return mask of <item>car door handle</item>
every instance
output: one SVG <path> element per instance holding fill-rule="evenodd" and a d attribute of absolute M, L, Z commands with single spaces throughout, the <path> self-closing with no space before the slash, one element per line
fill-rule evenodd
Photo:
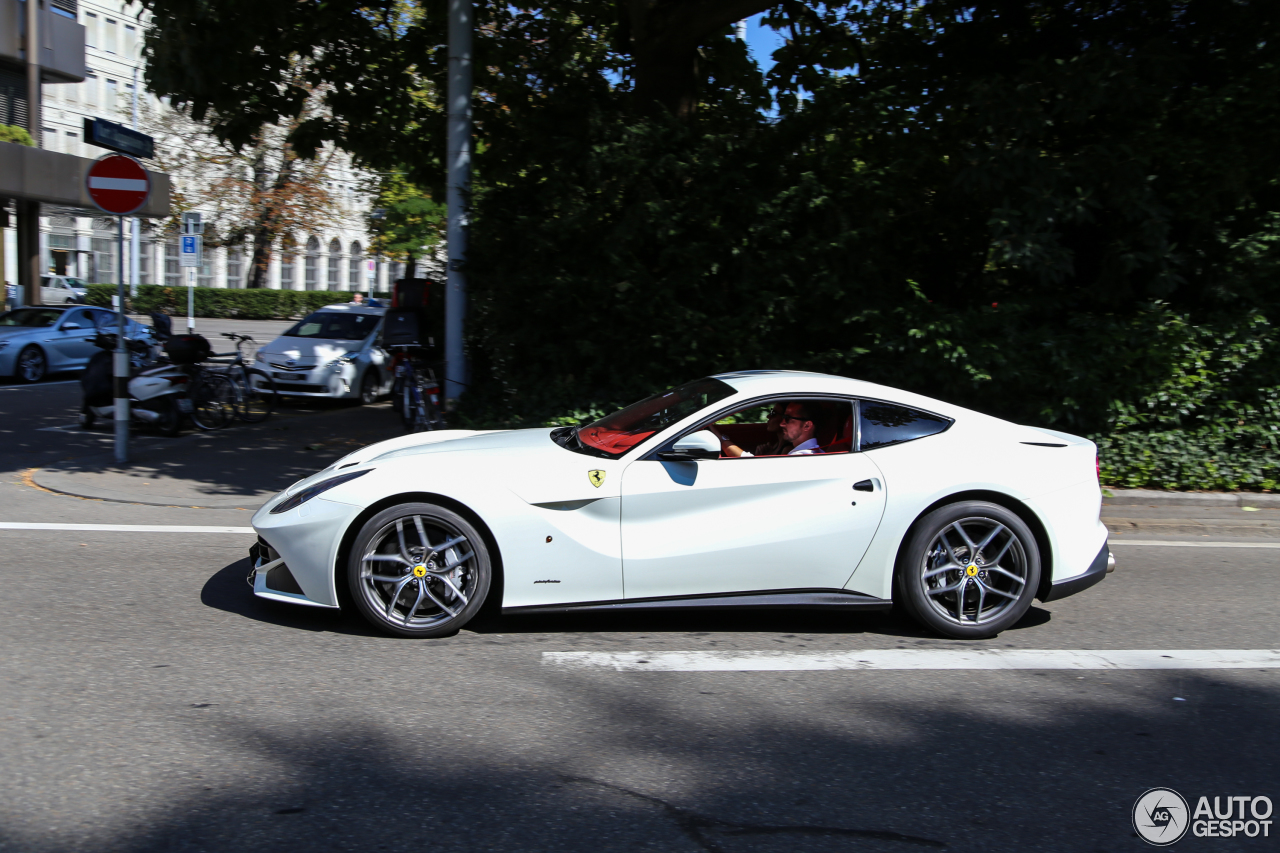
<path fill-rule="evenodd" d="M 868 479 L 855 483 L 852 488 L 857 491 L 870 492 L 874 491 L 874 485 L 872 480 Z"/>

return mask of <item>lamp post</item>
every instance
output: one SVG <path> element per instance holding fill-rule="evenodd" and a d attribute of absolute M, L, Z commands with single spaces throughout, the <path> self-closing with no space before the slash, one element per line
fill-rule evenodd
<path fill-rule="evenodd" d="M 447 242 L 448 258 L 445 306 L 445 400 L 456 400 L 469 380 L 463 345 L 463 333 L 467 296 L 465 269 L 468 224 L 467 203 L 470 176 L 472 133 L 472 44 L 473 12 L 471 0 L 450 0 L 448 28 L 447 145 Z"/>

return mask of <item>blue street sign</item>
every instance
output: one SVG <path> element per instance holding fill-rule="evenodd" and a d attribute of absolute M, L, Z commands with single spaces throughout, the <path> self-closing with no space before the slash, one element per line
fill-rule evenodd
<path fill-rule="evenodd" d="M 197 235 L 180 235 L 180 267 L 199 267 L 201 263 L 202 236 Z"/>

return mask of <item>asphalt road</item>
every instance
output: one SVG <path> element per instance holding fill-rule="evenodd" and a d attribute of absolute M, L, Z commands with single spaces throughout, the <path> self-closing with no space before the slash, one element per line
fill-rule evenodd
<path fill-rule="evenodd" d="M 334 850 L 565 851 L 1112 851 L 1148 849 L 1130 826 L 1130 809 L 1145 789 L 1168 785 L 1188 798 L 1265 795 L 1279 803 L 1280 670 L 660 672 L 562 669 L 543 663 L 546 651 L 627 651 L 943 649 L 1280 649 L 1275 587 L 1280 551 L 1250 548 L 1117 546 L 1119 569 L 1101 585 L 1074 598 L 1035 607 L 1021 624 L 992 641 L 962 644 L 929 637 L 893 614 L 706 614 L 483 618 L 452 638 L 416 642 L 373 634 L 357 617 L 256 601 L 245 584 L 247 535 L 0 531 L 0 851 Z M 244 525 L 247 513 L 89 501 L 39 491 L 24 482 L 23 470 L 71 455 L 101 451 L 104 437 L 40 428 L 69 422 L 78 398 L 72 385 L 0 389 L 0 520 L 149 524 Z M 1273 838 L 1188 838 L 1176 850 L 1276 850 Z"/>

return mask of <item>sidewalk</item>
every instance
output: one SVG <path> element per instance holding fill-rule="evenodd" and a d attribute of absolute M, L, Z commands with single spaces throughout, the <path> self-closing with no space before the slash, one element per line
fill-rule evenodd
<path fill-rule="evenodd" d="M 396 414 L 385 404 L 299 414 L 286 412 L 256 426 L 238 423 L 214 432 L 189 434 L 163 444 L 139 442 L 131 453 L 131 463 L 118 467 L 111 453 L 66 460 L 31 471 L 30 480 L 37 488 L 78 497 L 138 504 L 209 509 L 256 509 L 270 496 L 358 448 L 402 434 L 402 427 Z"/>
<path fill-rule="evenodd" d="M 261 425 L 236 424 L 220 432 L 191 434 L 173 441 L 139 446 L 130 465 L 119 468 L 110 454 L 64 461 L 32 471 L 31 483 L 46 490 L 80 497 L 137 504 L 216 509 L 255 509 L 272 495 L 357 448 L 402 434 L 400 422 L 387 403 L 368 407 L 341 408 L 305 413 L 283 412 Z M 1109 530 L 1117 536 L 1280 539 L 1280 495 L 1249 493 L 1189 493 L 1104 489 L 1102 517 Z"/>

